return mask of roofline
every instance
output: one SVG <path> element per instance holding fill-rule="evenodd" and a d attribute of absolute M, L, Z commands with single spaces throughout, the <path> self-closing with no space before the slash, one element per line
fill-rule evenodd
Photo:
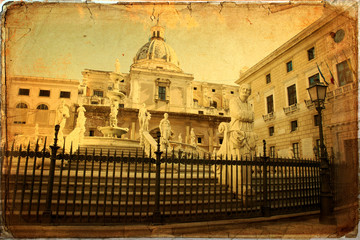
<path fill-rule="evenodd" d="M 342 14 L 347 11 L 350 7 L 343 10 L 339 13 L 335 11 L 329 14 L 325 14 L 319 19 L 306 28 L 279 47 L 271 53 L 257 63 L 241 75 L 239 79 L 234 82 L 237 84 L 239 84 L 247 78 L 254 74 L 261 68 L 266 65 L 270 63 L 275 59 L 293 47 L 297 44 L 313 34 L 315 32 L 327 24 L 338 16 Z M 355 2 L 351 7 L 356 4 Z"/>

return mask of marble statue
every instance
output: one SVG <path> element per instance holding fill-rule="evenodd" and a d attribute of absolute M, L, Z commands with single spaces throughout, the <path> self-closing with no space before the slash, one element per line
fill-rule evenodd
<path fill-rule="evenodd" d="M 180 143 L 184 142 L 183 141 L 181 133 L 179 133 L 178 138 L 178 142 Z"/>
<path fill-rule="evenodd" d="M 65 150 L 66 152 L 70 152 L 71 144 L 72 146 L 72 150 L 75 151 L 78 149 L 79 145 L 81 145 L 83 141 L 84 138 L 85 128 L 86 119 L 85 114 L 86 110 L 85 109 L 81 104 L 77 110 L 78 115 L 76 125 L 74 130 L 66 137 L 65 142 L 66 142 L 65 146 Z"/>
<path fill-rule="evenodd" d="M 218 155 L 226 155 L 240 158 L 254 156 L 256 148 L 257 135 L 253 131 L 254 117 L 254 113 L 251 106 L 247 100 L 251 93 L 251 88 L 249 84 L 245 84 L 240 87 L 240 96 L 230 100 L 229 104 L 231 120 L 230 123 L 221 123 L 219 126 L 219 131 L 224 133 L 224 140 L 218 152 Z"/>
<path fill-rule="evenodd" d="M 240 86 L 240 96 L 230 100 L 229 104 L 231 120 L 229 124 L 224 122 L 219 125 L 219 131 L 224 133 L 224 137 L 222 145 L 217 153 L 217 157 L 238 159 L 248 159 L 254 156 L 256 151 L 256 147 L 257 135 L 253 132 L 254 114 L 252 107 L 247 100 L 251 93 L 251 88 L 249 84 L 244 84 Z M 235 169 L 231 169 L 231 166 L 226 166 L 222 168 L 222 181 L 225 182 L 226 180 L 230 183 L 231 181 L 232 190 L 235 194 L 237 186 L 241 187 L 241 183 L 247 181 L 251 181 L 252 170 L 249 168 L 238 169 L 238 178 L 231 178 L 230 173 Z M 241 194 L 245 198 L 249 196 L 253 193 L 253 189 L 249 188 Z M 221 176 L 219 166 L 216 170 L 218 177 Z M 240 197 L 239 193 L 238 197 Z"/>
<path fill-rule="evenodd" d="M 115 66 L 115 73 L 121 73 L 120 64 L 119 59 L 116 59 Z"/>
<path fill-rule="evenodd" d="M 191 145 L 195 147 L 197 146 L 196 139 L 196 135 L 193 128 L 191 128 L 190 135 L 190 145 Z"/>
<path fill-rule="evenodd" d="M 146 131 L 146 133 L 149 129 L 149 122 L 151 118 L 151 114 L 147 111 L 145 102 L 139 110 L 138 116 L 139 124 L 139 129 L 140 143 L 142 146 L 143 142 L 143 132 Z"/>
<path fill-rule="evenodd" d="M 65 127 L 67 119 L 68 118 L 70 117 L 69 109 L 65 103 L 65 102 L 66 101 L 62 100 L 56 111 L 56 114 L 55 125 L 60 125 L 58 136 L 58 145 L 61 146 L 64 144 L 64 135 L 63 131 Z"/>
<path fill-rule="evenodd" d="M 116 101 L 112 101 L 110 106 L 111 110 L 109 117 L 110 115 L 110 126 L 113 127 L 117 127 L 117 122 L 118 108 L 118 104 L 116 104 Z"/>
<path fill-rule="evenodd" d="M 160 142 L 163 148 L 167 148 L 169 145 L 169 141 L 171 134 L 171 129 L 170 122 L 168 119 L 168 115 L 166 112 L 164 115 L 164 119 L 161 120 L 159 126 L 160 131 L 161 135 L 161 137 Z"/>

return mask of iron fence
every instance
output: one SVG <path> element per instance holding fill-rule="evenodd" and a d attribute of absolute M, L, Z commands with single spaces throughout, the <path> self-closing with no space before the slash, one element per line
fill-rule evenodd
<path fill-rule="evenodd" d="M 37 222 L 57 224 L 119 224 L 184 222 L 267 216 L 319 209 L 320 172 L 320 163 L 316 160 L 268 158 L 265 150 L 262 157 L 242 158 L 214 158 L 209 155 L 199 156 L 183 154 L 175 151 L 162 153 L 158 143 L 158 151 L 147 156 L 144 152 L 133 154 L 119 153 L 101 152 L 97 156 L 94 152 L 83 151 L 65 152 L 65 146 L 58 148 L 56 135 L 51 150 L 47 149 L 46 142 L 41 148 L 37 142 L 34 146 L 28 145 L 26 149 L 15 149 L 13 144 L 11 148 L 2 150 L 2 161 L 3 207 L 5 219 L 9 224 L 32 224 Z"/>

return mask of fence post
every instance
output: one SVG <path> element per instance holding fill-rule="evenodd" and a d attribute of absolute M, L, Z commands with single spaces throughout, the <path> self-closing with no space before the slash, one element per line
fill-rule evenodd
<path fill-rule="evenodd" d="M 263 140 L 263 155 L 262 159 L 263 167 L 263 198 L 262 213 L 264 217 L 268 217 L 271 215 L 270 211 L 271 205 L 270 207 L 270 202 L 268 198 L 268 170 L 267 172 L 268 166 L 268 159 L 269 159 L 266 155 L 266 142 L 267 141 Z"/>
<path fill-rule="evenodd" d="M 55 125 L 55 131 L 54 144 L 50 147 L 52 152 L 51 155 L 51 159 L 49 172 L 49 176 L 47 190 L 46 204 L 45 209 L 43 213 L 43 217 L 42 218 L 43 222 L 51 222 L 51 214 L 52 214 L 51 210 L 51 206 L 53 187 L 54 178 L 55 166 L 57 150 L 61 147 L 57 146 L 58 137 L 58 133 L 60 128 L 60 125 Z"/>
<path fill-rule="evenodd" d="M 155 152 L 156 156 L 156 174 L 155 193 L 155 204 L 153 214 L 153 224 L 159 224 L 161 223 L 160 204 L 160 171 L 161 165 L 160 167 L 161 161 L 161 156 L 162 152 L 160 150 L 160 132 L 157 132 L 157 151 Z"/>

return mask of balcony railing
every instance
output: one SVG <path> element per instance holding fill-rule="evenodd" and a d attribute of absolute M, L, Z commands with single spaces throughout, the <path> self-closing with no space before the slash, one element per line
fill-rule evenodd
<path fill-rule="evenodd" d="M 285 114 L 287 115 L 292 113 L 300 109 L 299 108 L 299 107 L 297 103 L 294 104 L 288 107 L 283 108 Z"/>
<path fill-rule="evenodd" d="M 266 123 L 266 121 L 270 121 L 274 119 L 275 119 L 275 115 L 274 112 L 270 112 L 272 113 L 269 113 L 265 115 L 263 115 L 263 118 Z"/>

